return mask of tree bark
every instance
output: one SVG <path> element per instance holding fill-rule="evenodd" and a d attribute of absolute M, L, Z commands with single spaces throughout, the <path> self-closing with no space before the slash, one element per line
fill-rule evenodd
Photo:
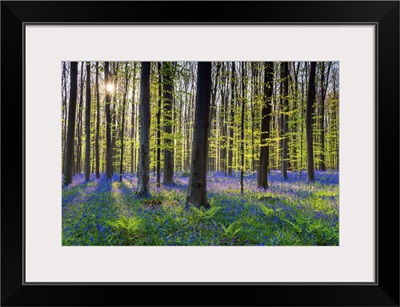
<path fill-rule="evenodd" d="M 241 99 L 242 97 L 241 116 L 241 133 L 240 146 L 241 162 L 241 166 L 240 171 L 241 169 L 240 176 L 240 191 L 243 196 L 244 190 L 244 169 L 245 165 L 244 156 L 244 141 L 245 143 L 244 134 L 244 124 L 245 104 L 245 100 L 246 102 L 245 95 L 245 80 L 244 82 L 245 74 L 245 65 L 243 61 L 242 63 L 242 79 L 241 77 L 242 87 L 241 85 L 242 92 Z"/>
<path fill-rule="evenodd" d="M 331 62 L 329 62 L 325 81 L 325 62 L 321 62 L 321 110 L 320 119 L 321 139 L 320 166 L 319 165 L 320 170 L 326 170 L 325 157 L 325 100 L 329 79 L 330 70 L 331 66 Z"/>
<path fill-rule="evenodd" d="M 261 131 L 260 142 L 260 148 L 259 169 L 258 173 L 257 184 L 258 188 L 268 189 L 268 179 L 269 157 L 269 145 L 267 145 L 267 140 L 270 136 L 270 128 L 271 114 L 272 108 L 271 103 L 273 92 L 273 86 L 274 66 L 273 62 L 266 62 L 264 65 L 264 93 L 262 109 Z"/>
<path fill-rule="evenodd" d="M 100 102 L 99 81 L 99 62 L 96 62 L 96 138 L 95 142 L 96 160 L 96 178 L 100 178 L 100 162 L 99 143 L 100 123 Z"/>
<path fill-rule="evenodd" d="M 106 97 L 106 177 L 107 179 L 111 179 L 113 174 L 112 163 L 112 150 L 111 129 L 111 105 L 110 107 L 111 99 L 111 95 L 110 90 L 106 87 L 110 84 L 109 77 L 109 62 L 105 62 L 105 75 Z"/>
<path fill-rule="evenodd" d="M 297 118 L 296 121 L 293 126 L 293 139 L 292 152 L 291 156 L 293 161 L 293 171 L 298 170 L 299 168 L 299 161 L 298 156 L 299 150 L 298 146 L 299 140 L 301 144 L 301 139 L 298 138 L 298 134 L 300 130 L 299 122 L 298 105 L 302 105 L 302 102 L 299 103 L 298 87 L 299 81 L 298 82 L 299 72 L 300 62 L 297 62 L 297 68 L 296 67 L 296 62 L 292 62 L 293 72 L 292 94 L 294 98 L 293 101 L 292 108 L 293 114 L 297 114 Z"/>
<path fill-rule="evenodd" d="M 303 161 L 303 146 L 304 126 L 304 117 L 306 117 L 304 113 L 305 113 L 304 107 L 305 95 L 305 86 L 307 81 L 306 81 L 308 73 L 308 67 L 306 61 L 304 64 L 304 73 L 302 74 L 301 97 L 301 122 L 300 141 L 301 139 L 300 148 L 301 153 L 300 158 L 300 172 L 299 176 L 300 180 L 302 179 Z"/>
<path fill-rule="evenodd" d="M 135 150 L 134 146 L 135 130 L 135 104 L 136 76 L 136 63 L 133 63 L 134 66 L 133 71 L 133 76 L 132 95 L 131 114 L 131 136 L 130 134 L 131 142 L 131 173 L 134 173 L 135 169 L 135 155 L 134 157 Z"/>
<path fill-rule="evenodd" d="M 95 173 L 95 159 L 94 154 L 95 156 L 95 142 L 92 142 L 91 140 L 91 146 L 90 144 L 91 149 L 90 149 L 92 158 L 91 156 L 90 162 L 91 166 L 90 167 L 90 173 Z M 94 124 L 96 121 L 96 113 L 93 112 L 93 106 L 91 106 L 91 126 L 90 130 L 91 135 L 95 134 L 95 127 L 92 127 L 92 123 Z M 91 137 L 92 139 L 92 136 Z"/>
<path fill-rule="evenodd" d="M 313 105 L 315 98 L 315 80 L 316 62 L 311 62 L 309 81 L 308 88 L 308 93 L 306 111 L 306 128 L 307 150 L 307 160 L 308 165 L 307 170 L 307 181 L 312 182 L 315 180 L 314 171 L 313 141 L 312 136 L 312 113 Z"/>
<path fill-rule="evenodd" d="M 221 78 L 223 78 L 219 84 L 219 88 L 221 95 L 220 117 L 219 124 L 220 132 L 221 130 L 220 137 L 221 141 L 220 142 L 220 167 L 223 172 L 227 175 L 227 156 L 226 158 L 227 150 L 227 122 L 228 118 L 227 111 L 227 99 L 228 101 L 227 92 L 227 77 L 225 73 L 221 74 Z M 222 62 L 222 71 L 226 72 L 227 68 L 226 63 Z"/>
<path fill-rule="evenodd" d="M 117 154 L 117 145 L 116 145 L 118 126 L 118 115 L 117 111 L 118 105 L 118 93 L 119 71 L 119 62 L 114 62 L 113 69 L 113 80 L 114 84 L 113 86 L 114 92 L 112 96 L 111 105 L 111 129 L 112 151 L 112 174 L 116 168 L 117 163 L 118 159 Z"/>
<path fill-rule="evenodd" d="M 251 113 L 251 154 L 252 152 L 251 160 L 252 158 L 251 169 L 253 173 L 255 170 L 255 153 L 254 155 L 255 149 L 254 141 L 255 121 L 255 108 L 254 103 L 256 100 L 257 93 L 256 86 L 256 73 L 257 69 L 256 66 L 256 62 L 252 62 L 251 64 L 252 82 L 252 98 L 250 103 Z"/>
<path fill-rule="evenodd" d="M 71 62 L 70 73 L 70 83 L 71 81 L 70 90 L 70 94 L 68 116 L 68 128 L 67 132 L 66 153 L 65 163 L 64 178 L 64 184 L 68 185 L 68 184 L 72 183 L 73 164 L 74 154 L 74 146 L 75 124 L 76 109 L 77 91 L 77 62 Z"/>
<path fill-rule="evenodd" d="M 216 123 L 214 119 L 217 112 L 216 103 L 216 97 L 218 81 L 219 72 L 221 63 L 217 61 L 215 66 L 216 68 L 215 78 L 214 83 L 212 78 L 212 81 L 210 109 L 210 113 L 209 124 L 210 122 L 209 133 L 208 138 L 210 138 L 212 131 L 216 131 Z M 217 161 L 217 137 L 215 141 L 215 142 L 213 155 L 208 159 L 207 164 L 207 173 L 209 169 L 210 171 L 210 164 L 211 166 L 211 170 L 216 172 L 217 168 L 216 169 Z"/>
<path fill-rule="evenodd" d="M 122 114 L 122 120 L 120 134 L 121 145 L 120 150 L 120 162 L 119 177 L 119 181 L 122 182 L 123 169 L 124 139 L 125 119 L 125 109 L 127 96 L 128 86 L 129 77 L 128 68 L 128 62 L 126 62 L 125 65 L 125 87 L 123 99 Z"/>
<path fill-rule="evenodd" d="M 186 207 L 190 204 L 199 207 L 203 206 L 207 208 L 209 205 L 207 200 L 206 181 L 206 166 L 208 158 L 208 140 L 209 118 L 210 106 L 211 84 L 211 62 L 198 62 L 196 103 L 195 118 L 193 137 L 191 169 L 189 180 L 189 186 Z"/>
<path fill-rule="evenodd" d="M 75 169 L 75 173 L 80 173 L 81 171 L 82 149 L 82 141 L 81 143 L 82 135 L 82 121 L 83 99 L 83 89 L 84 83 L 83 76 L 84 66 L 84 62 L 81 62 L 80 86 L 79 106 L 78 110 L 77 137 L 76 160 Z"/>
<path fill-rule="evenodd" d="M 161 119 L 162 97 L 162 67 L 161 62 L 157 62 L 158 74 L 158 101 L 157 116 L 156 114 L 157 120 L 157 143 L 156 162 L 156 179 L 157 187 L 160 187 L 161 173 Z"/>
<path fill-rule="evenodd" d="M 149 170 L 150 158 L 149 156 L 150 152 L 150 93 L 150 62 L 142 62 L 141 74 L 140 93 L 140 139 L 139 160 L 138 179 L 138 183 L 137 194 L 142 197 L 151 197 L 150 190 L 149 176 L 150 168 Z"/>
<path fill-rule="evenodd" d="M 90 73 L 91 69 L 90 62 L 87 62 L 86 65 L 86 100 L 85 121 L 85 132 L 86 136 L 85 155 L 85 180 L 89 182 L 90 176 L 90 152 L 91 140 L 90 129 L 91 117 L 90 119 L 91 111 L 91 88 Z"/>
<path fill-rule="evenodd" d="M 281 66 L 281 76 L 283 84 L 283 96 L 281 101 L 283 101 L 282 112 L 283 110 L 282 125 L 282 136 L 283 140 L 282 141 L 282 175 L 283 179 L 287 179 L 288 177 L 287 173 L 288 157 L 288 100 L 288 62 L 283 62 Z"/>
<path fill-rule="evenodd" d="M 173 177 L 174 167 L 174 149 L 172 129 L 173 117 L 172 119 L 173 101 L 173 77 L 172 75 L 173 71 L 172 62 L 164 62 L 162 67 L 163 73 L 163 96 L 164 118 L 164 159 L 163 182 L 162 180 L 163 185 L 169 185 L 174 183 Z"/>
<path fill-rule="evenodd" d="M 62 111 L 62 117 L 63 121 L 62 126 L 62 136 L 63 134 L 62 143 L 62 173 L 64 174 L 65 159 L 66 153 L 66 146 L 67 126 L 67 75 L 67 62 L 63 62 L 63 70 L 62 74 L 63 86 L 63 90 Z"/>
<path fill-rule="evenodd" d="M 230 108 L 229 139 L 228 161 L 228 176 L 232 176 L 233 158 L 233 151 L 234 129 L 234 118 L 235 96 L 235 62 L 232 62 L 231 79 L 231 99 Z"/>

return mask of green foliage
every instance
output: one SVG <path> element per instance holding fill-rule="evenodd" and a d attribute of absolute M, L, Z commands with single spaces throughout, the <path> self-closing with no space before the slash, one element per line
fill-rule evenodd
<path fill-rule="evenodd" d="M 141 219 L 138 218 L 134 216 L 129 218 L 124 216 L 122 216 L 118 219 L 113 221 L 106 221 L 107 224 L 114 227 L 117 230 L 123 230 L 127 231 L 131 233 L 137 233 L 142 223 Z"/>
<path fill-rule="evenodd" d="M 266 217 L 280 216 L 279 215 L 279 213 L 283 210 L 280 208 L 274 209 L 276 210 L 263 206 L 261 206 L 261 208 Z"/>
<path fill-rule="evenodd" d="M 140 236 L 141 232 L 141 228 L 143 223 L 141 219 L 137 217 L 134 216 L 130 217 L 121 216 L 120 218 L 113 221 L 106 221 L 106 224 L 114 228 L 115 228 L 116 232 L 121 234 L 121 236 L 130 241 L 135 241 Z"/>
<path fill-rule="evenodd" d="M 201 222 L 207 221 L 213 219 L 216 214 L 220 209 L 219 207 L 212 207 L 209 209 L 207 209 L 203 208 L 205 207 L 197 208 L 193 206 L 191 208 L 193 218 L 196 223 Z"/>
<path fill-rule="evenodd" d="M 285 245 L 311 246 L 320 245 L 338 245 L 339 240 L 338 203 L 338 188 L 336 184 L 327 185 L 317 182 L 312 185 L 297 182 L 293 185 L 286 182 L 274 182 L 270 190 L 247 189 L 243 197 L 235 186 L 229 186 L 233 182 L 237 185 L 237 178 L 231 177 L 229 184 L 221 185 L 227 178 L 217 174 L 207 179 L 210 184 L 209 197 L 210 209 L 192 207 L 185 211 L 186 189 L 181 186 L 185 179 L 176 177 L 177 185 L 160 189 L 152 190 L 153 197 L 146 199 L 138 198 L 135 194 L 135 181 L 112 182 L 104 180 L 92 181 L 63 189 L 63 223 L 62 244 L 69 246 L 77 245 L 148 246 L 186 245 L 199 246 L 256 245 L 280 246 Z"/>
<path fill-rule="evenodd" d="M 161 216 L 158 215 L 155 217 L 158 224 L 160 225 L 164 225 L 168 219 L 169 217 L 170 216 L 166 214 Z"/>
<path fill-rule="evenodd" d="M 289 224 L 289 225 L 293 227 L 294 230 L 298 233 L 302 232 L 301 231 L 300 227 L 298 226 L 294 223 L 287 219 L 283 218 L 282 217 L 282 221 L 284 221 Z"/>
<path fill-rule="evenodd" d="M 262 206 L 261 208 L 266 217 L 269 217 L 273 215 L 274 214 L 274 210 L 273 209 Z"/>
<path fill-rule="evenodd" d="M 242 229 L 240 220 L 237 220 L 232 223 L 227 227 L 225 227 L 222 223 L 221 226 L 223 229 L 224 233 L 224 237 L 227 239 L 233 239 L 239 232 Z"/>

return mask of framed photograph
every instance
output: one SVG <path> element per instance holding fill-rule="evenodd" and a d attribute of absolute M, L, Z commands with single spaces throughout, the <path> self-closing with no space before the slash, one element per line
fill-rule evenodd
<path fill-rule="evenodd" d="M 399 306 L 399 1 L 362 1 L 156 2 L 152 1 L 24 2 L 3 1 L 1 5 L 2 47 L 1 90 L 2 147 L 1 246 L 1 304 L 5 306 L 239 305 L 264 306 Z"/>

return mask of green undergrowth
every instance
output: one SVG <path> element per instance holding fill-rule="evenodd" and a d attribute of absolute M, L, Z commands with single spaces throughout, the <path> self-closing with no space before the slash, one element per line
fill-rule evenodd
<path fill-rule="evenodd" d="M 338 196 L 338 185 L 313 185 L 299 184 L 292 190 L 278 185 L 267 191 L 250 190 L 241 195 L 238 190 L 225 189 L 217 190 L 208 193 L 210 209 L 191 207 L 185 210 L 186 189 L 173 187 L 152 191 L 152 197 L 145 199 L 138 198 L 132 186 L 126 179 L 122 182 L 109 182 L 105 188 L 99 188 L 102 184 L 100 179 L 99 182 L 78 185 L 72 188 L 63 190 L 63 228 L 62 245 L 69 245 L 156 246 L 179 245 L 214 246 L 248 245 L 289 246 L 339 245 Z"/>

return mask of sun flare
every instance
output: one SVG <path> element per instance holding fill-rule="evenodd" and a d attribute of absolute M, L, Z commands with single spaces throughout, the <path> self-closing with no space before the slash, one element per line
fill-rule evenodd
<path fill-rule="evenodd" d="M 113 84 L 109 83 L 110 84 L 107 84 L 106 88 L 108 89 L 106 90 L 110 92 L 113 91 L 114 87 Z"/>

